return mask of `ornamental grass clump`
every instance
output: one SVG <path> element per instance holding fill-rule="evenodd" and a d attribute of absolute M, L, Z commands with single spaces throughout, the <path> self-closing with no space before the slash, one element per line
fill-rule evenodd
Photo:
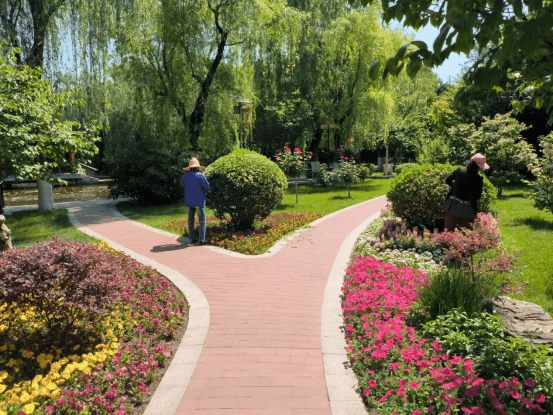
<path fill-rule="evenodd" d="M 148 386 L 171 355 L 171 351 L 166 342 L 174 340 L 187 312 L 187 304 L 182 294 L 159 273 L 110 248 L 104 243 L 86 245 L 86 253 L 95 259 L 101 256 L 117 270 L 113 275 L 118 275 L 118 289 L 114 295 L 115 300 L 106 315 L 98 318 L 95 325 L 88 330 L 87 337 L 69 349 L 63 345 L 41 344 L 42 349 L 27 338 L 14 337 L 5 324 L 0 326 L 0 415 L 25 414 L 105 414 L 128 415 L 149 396 Z M 0 303 L 0 318 L 4 320 L 13 319 L 16 326 L 26 327 L 26 332 L 46 332 L 46 324 L 36 312 L 34 307 L 24 306 L 18 309 L 8 308 L 7 303 Z M 63 244 L 80 246 L 82 244 L 64 241 Z M 65 337 L 66 342 L 74 342 L 70 337 Z"/>
<path fill-rule="evenodd" d="M 522 413 L 531 414 L 544 412 L 542 405 L 547 399 L 539 388 L 535 390 L 536 381 L 530 378 L 485 379 L 476 372 L 474 362 L 464 357 L 445 352 L 439 340 L 430 341 L 422 337 L 405 322 L 409 312 L 416 305 L 418 288 L 427 278 L 418 271 L 407 268 L 400 268 L 380 262 L 372 258 L 357 257 L 348 268 L 343 286 L 343 308 L 348 355 L 359 380 L 359 388 L 369 409 L 380 414 L 416 415 L 429 414 L 459 414 Z"/>

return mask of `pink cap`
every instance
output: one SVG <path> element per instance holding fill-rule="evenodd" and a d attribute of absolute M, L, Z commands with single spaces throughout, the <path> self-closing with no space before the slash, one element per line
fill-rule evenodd
<path fill-rule="evenodd" d="M 484 170 L 489 169 L 489 165 L 486 162 L 486 157 L 480 153 L 478 153 L 473 156 L 472 156 L 470 160 L 475 162 L 480 169 Z"/>

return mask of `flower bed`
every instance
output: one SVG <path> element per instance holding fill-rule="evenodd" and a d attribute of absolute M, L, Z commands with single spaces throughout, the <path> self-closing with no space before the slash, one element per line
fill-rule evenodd
<path fill-rule="evenodd" d="M 413 308 L 417 299 L 417 288 L 426 281 L 425 275 L 410 268 L 399 268 L 372 258 L 356 257 L 348 269 L 343 287 L 344 297 L 342 305 L 347 333 L 348 353 L 354 370 L 359 378 L 360 390 L 368 407 L 379 414 L 406 414 L 419 415 L 424 413 L 439 414 L 496 414 L 543 413 L 542 405 L 545 401 L 545 396 L 539 392 L 534 393 L 535 380 L 530 379 L 520 380 L 513 376 L 508 379 L 483 379 L 476 372 L 472 361 L 459 356 L 451 356 L 443 351 L 438 340 L 429 341 L 420 337 L 413 328 L 407 325 L 406 320 L 409 310 Z"/>
<path fill-rule="evenodd" d="M 265 219 L 254 223 L 254 229 L 247 231 L 231 231 L 214 216 L 210 216 L 206 217 L 206 240 L 209 244 L 237 252 L 249 255 L 257 255 L 262 254 L 270 248 L 280 239 L 284 236 L 299 229 L 304 226 L 323 216 L 321 213 L 309 212 L 298 212 L 296 213 L 284 213 L 272 214 Z M 164 228 L 173 230 L 184 235 L 188 235 L 188 220 L 178 220 L 163 225 Z M 199 227 L 199 221 L 195 217 L 195 224 Z"/>
<path fill-rule="evenodd" d="M 140 264 L 103 243 L 91 245 L 55 239 L 49 242 L 10 251 L 0 256 L 0 274 L 11 264 L 16 263 L 31 252 L 52 252 L 54 257 L 32 260 L 51 264 L 57 253 L 63 249 L 73 249 L 83 262 L 87 259 L 83 256 L 98 258 L 97 270 L 101 272 L 106 264 L 117 273 L 104 275 L 118 288 L 113 290 L 114 304 L 108 313 L 95 321 L 80 320 L 73 323 L 76 329 L 54 346 L 34 342 L 37 333 L 47 333 L 40 308 L 22 303 L 14 308 L 4 302 L 0 307 L 0 321 L 14 320 L 15 325 L 0 325 L 0 415 L 61 414 L 129 414 L 144 401 L 149 392 L 148 387 L 171 356 L 170 341 L 174 339 L 184 323 L 188 309 L 185 297 L 164 277 L 156 271 Z M 54 300 L 61 304 L 68 299 L 66 294 Z M 78 335 L 79 341 L 76 345 L 74 336 Z"/>

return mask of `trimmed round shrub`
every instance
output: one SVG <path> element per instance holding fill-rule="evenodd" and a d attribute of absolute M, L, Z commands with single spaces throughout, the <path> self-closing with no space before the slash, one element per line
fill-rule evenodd
<path fill-rule="evenodd" d="M 402 163 L 404 164 L 400 164 L 394 167 L 394 171 L 396 175 L 398 175 L 405 170 L 412 167 L 418 165 L 415 163 Z"/>
<path fill-rule="evenodd" d="M 264 220 L 281 201 L 288 186 L 286 176 L 276 164 L 264 156 L 252 151 L 241 149 L 220 158 L 205 169 L 204 173 L 210 184 L 211 189 L 206 196 L 208 207 L 214 210 L 215 216 L 235 230 L 242 230 L 251 229 L 255 220 Z"/>
<path fill-rule="evenodd" d="M 428 164 L 416 165 L 404 170 L 391 181 L 387 197 L 391 203 L 393 213 L 403 219 L 410 226 L 421 226 L 431 230 L 437 228 L 442 230 L 445 216 L 443 208 L 450 188 L 444 180 L 458 167 L 445 164 Z M 497 197 L 497 190 L 484 175 L 484 183 L 482 197 L 478 203 L 478 210 L 486 213 L 490 211 L 491 204 Z"/>

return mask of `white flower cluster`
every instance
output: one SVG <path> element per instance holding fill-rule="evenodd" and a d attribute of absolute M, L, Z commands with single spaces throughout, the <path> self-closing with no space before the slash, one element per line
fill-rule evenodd
<path fill-rule="evenodd" d="M 417 250 L 413 248 L 407 250 L 391 249 L 387 248 L 387 244 L 383 242 L 376 236 L 379 230 L 384 224 L 384 218 L 378 218 L 370 224 L 357 240 L 355 247 L 355 256 L 359 255 L 373 257 L 380 261 L 389 263 L 398 267 L 408 267 L 414 269 L 419 270 L 426 275 L 431 275 L 443 269 L 442 260 L 444 254 L 442 250 L 438 249 L 432 252 Z"/>

